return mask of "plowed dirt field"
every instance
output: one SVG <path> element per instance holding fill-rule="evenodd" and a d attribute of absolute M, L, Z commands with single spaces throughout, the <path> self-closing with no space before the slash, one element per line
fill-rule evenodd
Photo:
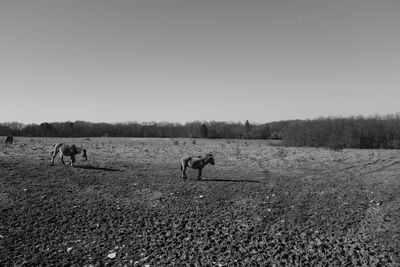
<path fill-rule="evenodd" d="M 24 265 L 85 266 L 166 266 L 170 265 L 213 266 L 399 266 L 400 258 L 400 152 L 396 150 L 352 150 L 334 151 L 326 149 L 282 147 L 269 141 L 241 140 L 100 138 L 16 138 L 13 145 L 0 144 L 0 266 Z M 73 143 L 87 147 L 88 161 L 83 161 L 78 155 L 75 167 L 63 166 L 57 156 L 54 167 L 50 165 L 52 145 L 58 142 Z M 210 151 L 214 153 L 216 166 L 207 165 L 203 171 L 203 181 L 198 181 L 196 170 L 187 169 L 188 181 L 181 178 L 179 160 L 184 155 L 205 153 Z"/>

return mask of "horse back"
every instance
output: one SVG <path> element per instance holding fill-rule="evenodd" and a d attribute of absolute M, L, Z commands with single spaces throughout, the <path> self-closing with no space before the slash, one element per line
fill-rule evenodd
<path fill-rule="evenodd" d="M 59 143 L 55 145 L 54 152 L 55 154 L 59 153 L 63 155 L 64 156 L 70 156 L 71 153 L 70 146 L 62 143 Z"/>

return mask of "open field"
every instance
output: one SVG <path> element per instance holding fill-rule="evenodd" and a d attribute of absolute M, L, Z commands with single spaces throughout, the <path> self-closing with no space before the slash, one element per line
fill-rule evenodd
<path fill-rule="evenodd" d="M 62 265 L 93 266 L 109 265 L 124 266 L 157 266 L 190 264 L 216 266 L 316 265 L 331 266 L 357 265 L 372 266 L 399 266 L 400 258 L 400 154 L 398 150 L 353 150 L 333 151 L 325 149 L 280 147 L 267 141 L 247 140 L 207 140 L 173 139 L 95 138 L 61 139 L 57 138 L 15 138 L 14 145 L 0 145 L 0 266 L 27 265 Z M 88 149 L 88 162 L 77 156 L 76 167 L 63 166 L 57 156 L 54 167 L 50 165 L 51 145 L 60 141 L 82 145 Z M 207 165 L 203 171 L 203 181 L 196 180 L 197 171 L 188 169 L 188 181 L 180 178 L 179 158 L 186 154 L 196 154 L 214 152 L 216 166 Z"/>

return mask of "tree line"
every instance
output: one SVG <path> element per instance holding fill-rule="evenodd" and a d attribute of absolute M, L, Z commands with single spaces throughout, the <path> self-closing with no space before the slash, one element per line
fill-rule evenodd
<path fill-rule="evenodd" d="M 379 116 L 364 118 L 363 116 L 344 118 L 323 118 L 312 120 L 295 121 L 290 123 L 283 132 L 283 144 L 290 146 L 325 147 L 334 149 L 353 148 L 371 148 L 375 149 L 379 148 L 388 149 L 400 149 L 400 114 L 395 115 Z"/>
<path fill-rule="evenodd" d="M 194 121 L 183 124 L 166 122 L 158 123 L 139 123 L 135 122 L 117 123 L 94 123 L 82 121 L 33 124 L 25 125 L 17 122 L 5 123 L 0 123 L 0 135 L 4 136 L 9 135 L 17 136 L 40 137 L 141 137 L 176 138 L 182 137 L 189 138 L 209 138 L 214 139 L 218 138 L 233 139 L 273 139 L 282 140 L 283 145 L 292 146 L 325 147 L 334 149 L 351 148 L 371 148 L 400 149 L 400 114 L 383 116 L 367 117 L 362 116 L 343 118 L 322 118 L 311 120 L 294 120 L 280 121 L 261 124 L 256 124 L 248 122 L 219 122 L 215 121 L 207 122 Z"/>
<path fill-rule="evenodd" d="M 123 123 L 94 123 L 82 121 L 75 122 L 61 122 L 34 124 L 25 125 L 17 122 L 5 123 L 0 123 L 0 135 L 6 135 L 36 137 L 152 137 L 165 138 L 163 137 L 174 138 L 182 137 L 191 138 L 200 138 L 255 139 L 270 139 L 270 124 L 250 124 L 247 120 L 244 124 L 240 122 L 218 122 L 214 121 L 208 122 L 204 122 L 196 121 L 183 124 L 163 122 L 164 123 L 139 123 L 135 122 Z"/>

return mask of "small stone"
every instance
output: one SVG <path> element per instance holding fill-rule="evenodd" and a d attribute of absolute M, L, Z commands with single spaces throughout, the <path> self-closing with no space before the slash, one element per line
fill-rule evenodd
<path fill-rule="evenodd" d="M 73 248 L 72 247 L 68 247 L 67 250 L 67 252 L 70 252 Z"/>
<path fill-rule="evenodd" d="M 106 256 L 111 259 L 112 259 L 116 257 L 116 253 L 114 251 L 113 253 L 110 253 Z"/>

